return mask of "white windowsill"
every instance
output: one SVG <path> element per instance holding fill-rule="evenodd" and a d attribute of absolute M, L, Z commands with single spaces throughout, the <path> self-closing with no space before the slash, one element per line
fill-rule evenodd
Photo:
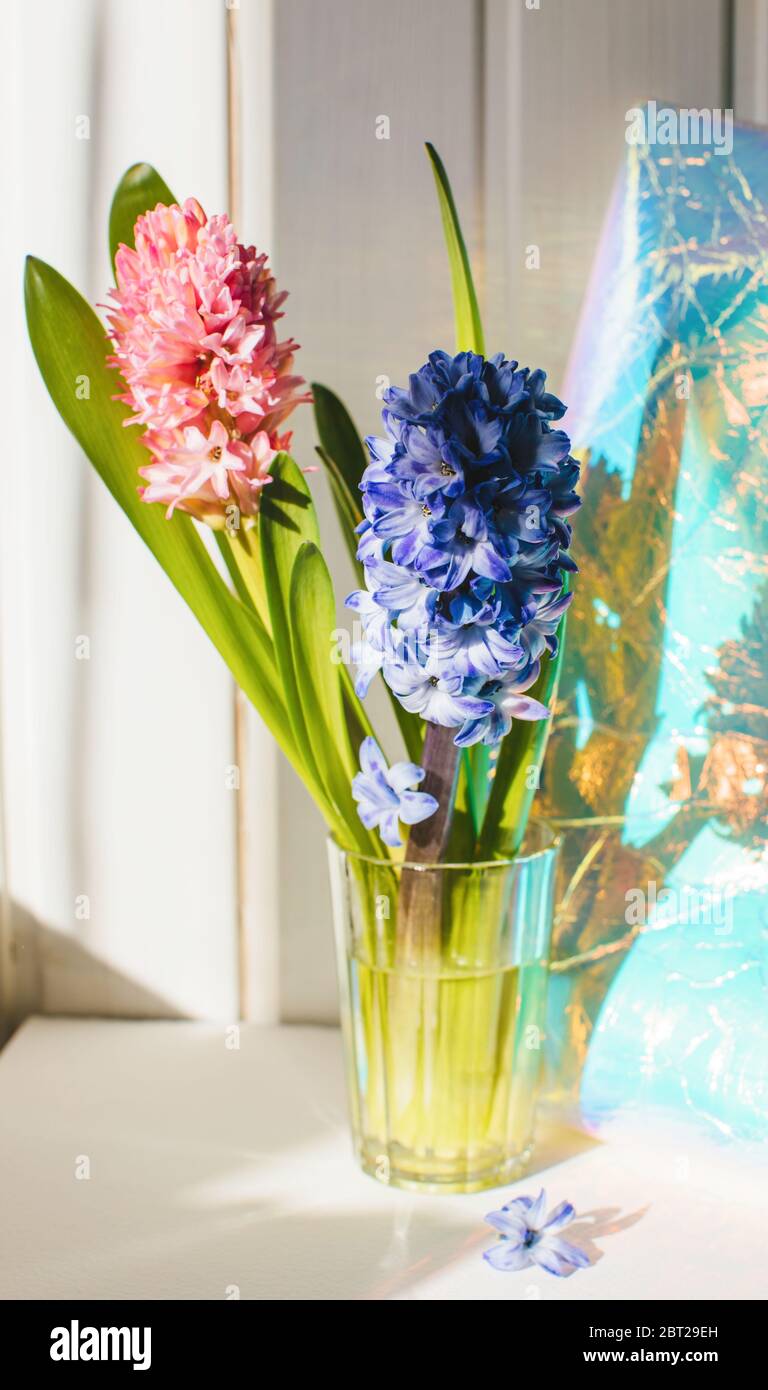
<path fill-rule="evenodd" d="M 615 1142 L 599 1144 L 550 1124 L 545 1126 L 530 1176 L 511 1190 L 532 1192 L 544 1185 L 553 1204 L 567 1198 L 577 1207 L 579 1239 L 596 1259 L 591 1269 L 562 1281 L 535 1270 L 503 1275 L 487 1267 L 480 1254 L 495 1238 L 481 1217 L 506 1199 L 496 1192 L 463 1197 L 413 1195 L 382 1187 L 356 1170 L 348 1137 L 339 1037 L 331 1028 L 241 1026 L 239 1051 L 225 1046 L 226 1029 L 208 1024 L 32 1019 L 0 1055 L 0 1295 L 4 1298 L 74 1298 L 225 1299 L 236 1285 L 242 1299 L 474 1299 L 760 1298 L 766 1204 L 764 1178 L 730 1148 L 715 1156 L 689 1136 L 671 1148 Z M 74 1176 L 83 1156 L 91 1163 L 88 1181 Z"/>

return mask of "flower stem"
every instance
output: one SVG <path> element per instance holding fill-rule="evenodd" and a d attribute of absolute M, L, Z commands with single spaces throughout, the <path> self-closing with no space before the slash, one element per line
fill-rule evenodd
<path fill-rule="evenodd" d="M 398 913 L 398 953 L 403 963 L 409 963 L 417 969 L 429 968 L 429 962 L 439 958 L 441 935 L 442 881 L 440 872 L 428 872 L 428 866 L 438 866 L 445 858 L 451 831 L 460 753 L 454 742 L 454 729 L 428 723 L 422 753 L 422 764 L 426 774 L 420 789 L 436 798 L 439 807 L 433 815 L 411 828 L 406 849 L 406 865 L 425 865 L 424 869 L 404 867 L 401 876 Z"/>
<path fill-rule="evenodd" d="M 455 730 L 428 722 L 421 757 L 421 764 L 426 774 L 419 790 L 435 797 L 439 805 L 434 814 L 410 828 L 405 857 L 407 863 L 438 863 L 445 858 L 452 822 L 460 753 L 454 742 Z"/>

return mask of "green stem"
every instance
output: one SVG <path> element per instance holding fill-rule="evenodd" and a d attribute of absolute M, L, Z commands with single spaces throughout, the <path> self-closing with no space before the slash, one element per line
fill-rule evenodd
<path fill-rule="evenodd" d="M 254 609 L 269 631 L 270 623 L 257 525 L 249 528 L 241 526 L 236 530 L 215 531 L 216 539 L 236 591 L 241 599 Z"/>
<path fill-rule="evenodd" d="M 517 720 L 501 743 L 481 832 L 477 844 L 477 856 L 479 860 L 515 855 L 522 845 L 532 804 L 538 789 L 541 769 L 553 720 L 530 721 Z M 552 710 L 556 699 L 565 634 L 566 614 L 558 627 L 558 650 L 554 659 L 544 655 L 539 676 L 529 694 Z"/>

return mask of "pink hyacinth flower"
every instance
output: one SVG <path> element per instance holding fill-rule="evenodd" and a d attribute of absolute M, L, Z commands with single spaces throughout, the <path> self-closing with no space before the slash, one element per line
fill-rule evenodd
<path fill-rule="evenodd" d="M 270 480 L 269 467 L 278 450 L 289 447 L 291 434 L 278 431 L 297 404 L 311 399 L 302 378 L 290 373 L 296 345 L 292 340 L 278 341 L 275 326 L 286 294 L 278 293 L 265 256 L 238 243 L 232 223 L 223 215 L 208 219 L 195 199 L 188 199 L 182 207 L 159 205 L 136 220 L 135 250 L 121 244 L 116 257 L 117 288 L 109 294 L 108 317 L 115 350 L 109 364 L 118 368 L 127 388 L 119 396 L 134 412 L 125 423 L 142 425 L 151 460 L 140 471 L 147 484 L 140 491 L 144 501 L 165 503 L 169 517 L 177 507 L 217 527 L 229 518 L 234 506 L 246 521 L 258 512 L 260 491 Z"/>

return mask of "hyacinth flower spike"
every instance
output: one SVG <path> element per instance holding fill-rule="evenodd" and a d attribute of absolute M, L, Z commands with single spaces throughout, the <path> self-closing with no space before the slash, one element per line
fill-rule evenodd
<path fill-rule="evenodd" d="M 114 344 L 111 363 L 121 374 L 125 389 L 118 395 L 133 411 L 126 423 L 143 427 L 143 441 L 152 458 L 140 471 L 147 484 L 140 490 L 144 501 L 165 503 L 169 518 L 177 507 L 215 526 L 225 525 L 229 503 L 249 525 L 258 510 L 261 490 L 271 479 L 268 469 L 279 451 L 290 448 L 290 433 L 280 432 L 287 417 L 300 402 L 312 399 L 291 369 L 297 345 L 291 339 L 279 340 L 276 329 L 286 295 L 278 292 L 265 255 L 241 244 L 229 219 L 224 214 L 209 218 L 192 197 L 181 206 L 160 204 L 137 219 L 133 247 L 121 244 L 115 256 L 116 288 L 111 292 L 107 315 Z"/>
<path fill-rule="evenodd" d="M 317 517 L 302 472 L 288 455 L 290 415 L 312 396 L 292 366 L 297 343 L 279 332 L 286 295 L 276 285 L 265 254 L 242 242 L 226 215 L 207 216 L 194 197 L 178 202 L 151 166 L 138 164 L 127 171 L 116 192 L 109 220 L 116 283 L 105 304 L 108 331 L 73 287 L 49 265 L 28 257 L 25 284 L 27 316 L 33 350 L 55 405 L 107 486 L 201 623 L 320 808 L 338 841 L 368 852 L 380 849 L 380 837 L 360 823 L 351 789 L 359 746 L 370 728 L 342 668 L 329 662 L 329 639 L 336 622 L 331 580 L 320 550 Z M 228 573 L 225 578 L 197 531 L 199 522 L 212 529 Z M 87 392 L 73 393 L 72 382 L 87 381 Z"/>
<path fill-rule="evenodd" d="M 522 368 L 499 354 L 489 360 L 477 353 L 434 351 L 405 388 L 392 387 L 384 394 L 384 436 L 366 440 L 370 459 L 360 483 L 364 520 L 359 530 L 358 554 L 367 584 L 346 599 L 361 619 L 365 636 L 358 650 L 361 690 L 375 668 L 406 710 L 421 716 L 427 723 L 422 761 L 426 772 L 425 790 L 439 802 L 438 814 L 412 828 L 407 853 L 408 860 L 440 860 L 447 845 L 460 748 L 482 743 L 493 749 L 509 733 L 514 720 L 547 720 L 550 709 L 527 693 L 540 677 L 542 658 L 557 654 L 556 629 L 571 599 L 563 590 L 563 573 L 573 566 L 567 551 L 571 536 L 568 518 L 579 504 L 573 489 L 578 472 L 565 431 L 555 427 L 565 408 L 546 388 L 545 373 Z"/>

